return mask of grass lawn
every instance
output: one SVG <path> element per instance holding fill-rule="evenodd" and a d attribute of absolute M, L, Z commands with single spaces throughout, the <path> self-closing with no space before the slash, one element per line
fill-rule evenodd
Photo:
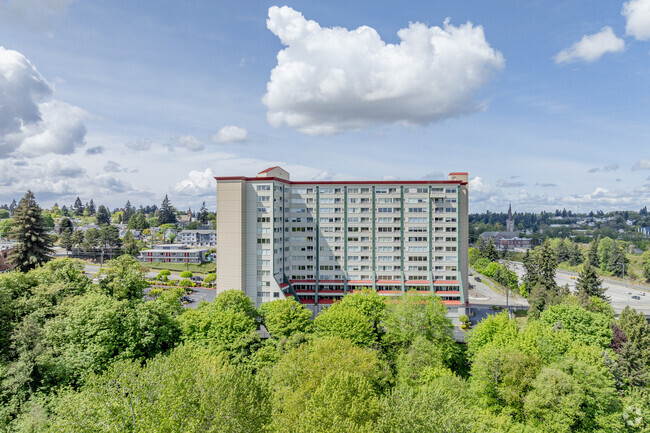
<path fill-rule="evenodd" d="M 143 267 L 154 269 L 166 269 L 172 271 L 180 272 L 188 270 L 193 273 L 202 274 L 207 274 L 215 271 L 215 264 L 210 262 L 206 263 L 198 264 L 172 263 L 151 262 L 153 263 L 142 263 Z"/>

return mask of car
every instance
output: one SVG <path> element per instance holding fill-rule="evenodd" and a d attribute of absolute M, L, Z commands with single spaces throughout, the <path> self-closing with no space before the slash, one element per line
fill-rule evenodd
<path fill-rule="evenodd" d="M 468 273 L 469 276 L 473 276 L 473 274 L 470 270 Z"/>
<path fill-rule="evenodd" d="M 640 296 L 636 295 L 632 296 L 631 298 L 636 300 L 640 300 Z"/>
<path fill-rule="evenodd" d="M 474 281 L 481 282 L 481 278 L 477 276 L 478 277 L 473 278 L 476 280 Z"/>
<path fill-rule="evenodd" d="M 194 299 L 187 296 L 181 296 L 180 299 L 181 302 L 186 303 L 190 303 L 194 302 Z"/>
<path fill-rule="evenodd" d="M 646 296 L 646 293 L 642 291 L 638 291 L 637 294 L 638 295 L 642 296 Z"/>
<path fill-rule="evenodd" d="M 199 276 L 193 276 L 189 279 L 192 281 L 197 282 L 201 282 L 205 279 L 203 277 Z"/>
<path fill-rule="evenodd" d="M 629 290 L 626 290 L 624 293 L 629 295 L 633 293 Z"/>

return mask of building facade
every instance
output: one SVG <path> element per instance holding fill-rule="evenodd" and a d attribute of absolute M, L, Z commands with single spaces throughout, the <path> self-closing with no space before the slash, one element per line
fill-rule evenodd
<path fill-rule="evenodd" d="M 17 244 L 12 242 L 8 242 L 0 241 L 0 271 L 3 271 L 11 269 L 14 267 L 9 261 L 9 257 L 10 253 L 14 250 Z"/>
<path fill-rule="evenodd" d="M 295 182 L 290 180 L 289 173 L 278 166 L 262 171 L 257 177 L 217 177 L 217 257 L 217 291 L 232 289 L 243 290 L 256 304 L 290 296 L 309 306 L 329 305 L 348 293 L 369 287 L 384 295 L 396 295 L 411 290 L 439 295 L 447 306 L 468 307 L 468 208 L 467 173 L 451 173 L 448 180 L 398 181 L 329 181 Z"/>
<path fill-rule="evenodd" d="M 209 250 L 207 249 L 189 249 L 187 246 L 175 244 L 168 244 L 166 245 L 156 245 L 151 249 L 146 249 L 141 251 L 138 260 L 142 262 L 181 263 L 188 263 L 199 264 L 205 261 L 205 256 Z"/>
<path fill-rule="evenodd" d="M 178 233 L 178 237 L 180 238 L 180 242 L 184 245 L 195 247 L 197 246 L 216 247 L 216 232 L 213 230 L 202 230 L 184 230 Z"/>
<path fill-rule="evenodd" d="M 501 250 L 518 248 L 522 248 L 526 249 L 531 247 L 532 243 L 532 239 L 520 237 L 519 231 L 516 231 L 511 207 L 510 204 L 508 211 L 506 223 L 506 232 L 497 232 L 493 231 L 481 233 L 480 237 L 486 241 L 492 240 L 496 248 Z"/>

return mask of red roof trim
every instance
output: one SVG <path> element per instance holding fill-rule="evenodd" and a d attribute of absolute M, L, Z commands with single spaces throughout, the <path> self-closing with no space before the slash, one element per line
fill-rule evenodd
<path fill-rule="evenodd" d="M 460 281 L 456 280 L 436 280 L 435 282 L 434 280 L 434 285 L 458 285 Z"/>
<path fill-rule="evenodd" d="M 264 170 L 258 173 L 259 174 L 261 174 L 266 173 L 278 168 L 282 168 L 279 166 L 273 166 L 275 167 L 271 167 Z"/>
<path fill-rule="evenodd" d="M 344 282 L 344 280 L 319 280 L 319 284 L 343 284 Z"/>
<path fill-rule="evenodd" d="M 460 292 L 458 291 L 436 291 L 436 294 L 441 295 L 460 295 Z"/>
<path fill-rule="evenodd" d="M 290 284 L 311 283 L 315 283 L 315 280 L 313 279 L 302 279 L 300 280 L 289 280 Z"/>
<path fill-rule="evenodd" d="M 371 284 L 373 283 L 372 280 L 350 280 L 349 279 L 348 284 L 353 284 L 357 285 L 359 284 L 363 285 L 367 284 Z"/>
<path fill-rule="evenodd" d="M 414 284 L 418 285 L 425 284 L 430 284 L 430 281 L 426 280 L 407 280 L 406 279 L 405 284 Z"/>
<path fill-rule="evenodd" d="M 451 172 L 453 173 L 449 173 L 449 175 L 468 175 L 468 173 L 466 172 Z"/>
<path fill-rule="evenodd" d="M 378 280 L 377 279 L 376 284 L 391 285 L 401 285 L 401 280 Z"/>
<path fill-rule="evenodd" d="M 466 184 L 466 182 L 455 180 L 434 180 L 390 181 L 291 181 L 275 177 L 254 177 L 232 176 L 228 176 L 226 177 L 213 177 L 218 181 L 242 180 L 252 182 L 263 182 L 276 181 L 282 183 L 293 185 L 403 185 L 450 184 L 459 185 Z"/>

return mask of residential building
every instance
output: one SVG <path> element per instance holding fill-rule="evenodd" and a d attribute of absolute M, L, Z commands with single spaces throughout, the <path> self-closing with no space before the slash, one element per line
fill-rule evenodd
<path fill-rule="evenodd" d="M 138 260 L 142 262 L 182 263 L 190 263 L 199 264 L 205 261 L 205 256 L 209 249 L 189 249 L 186 245 L 172 244 L 166 244 L 164 245 L 157 245 L 150 249 L 141 250 Z"/>
<path fill-rule="evenodd" d="M 9 255 L 16 247 L 17 243 L 11 242 L 0 241 L 0 272 L 13 268 L 13 265 L 9 263 Z"/>
<path fill-rule="evenodd" d="M 289 173 L 279 167 L 273 167 L 259 173 L 256 177 L 217 177 L 217 246 L 216 250 L 217 290 L 238 289 L 244 291 L 258 306 L 263 302 L 291 296 L 317 311 L 348 293 L 369 287 L 384 295 L 398 295 L 410 290 L 438 294 L 451 309 L 462 310 L 468 305 L 468 202 L 467 173 L 450 173 L 448 180 L 390 181 L 291 181 Z"/>
<path fill-rule="evenodd" d="M 202 230 L 198 229 L 196 230 L 184 230 L 178 233 L 178 237 L 180 241 L 183 245 L 192 246 L 194 247 L 199 246 L 216 247 L 216 232 L 213 230 Z"/>

